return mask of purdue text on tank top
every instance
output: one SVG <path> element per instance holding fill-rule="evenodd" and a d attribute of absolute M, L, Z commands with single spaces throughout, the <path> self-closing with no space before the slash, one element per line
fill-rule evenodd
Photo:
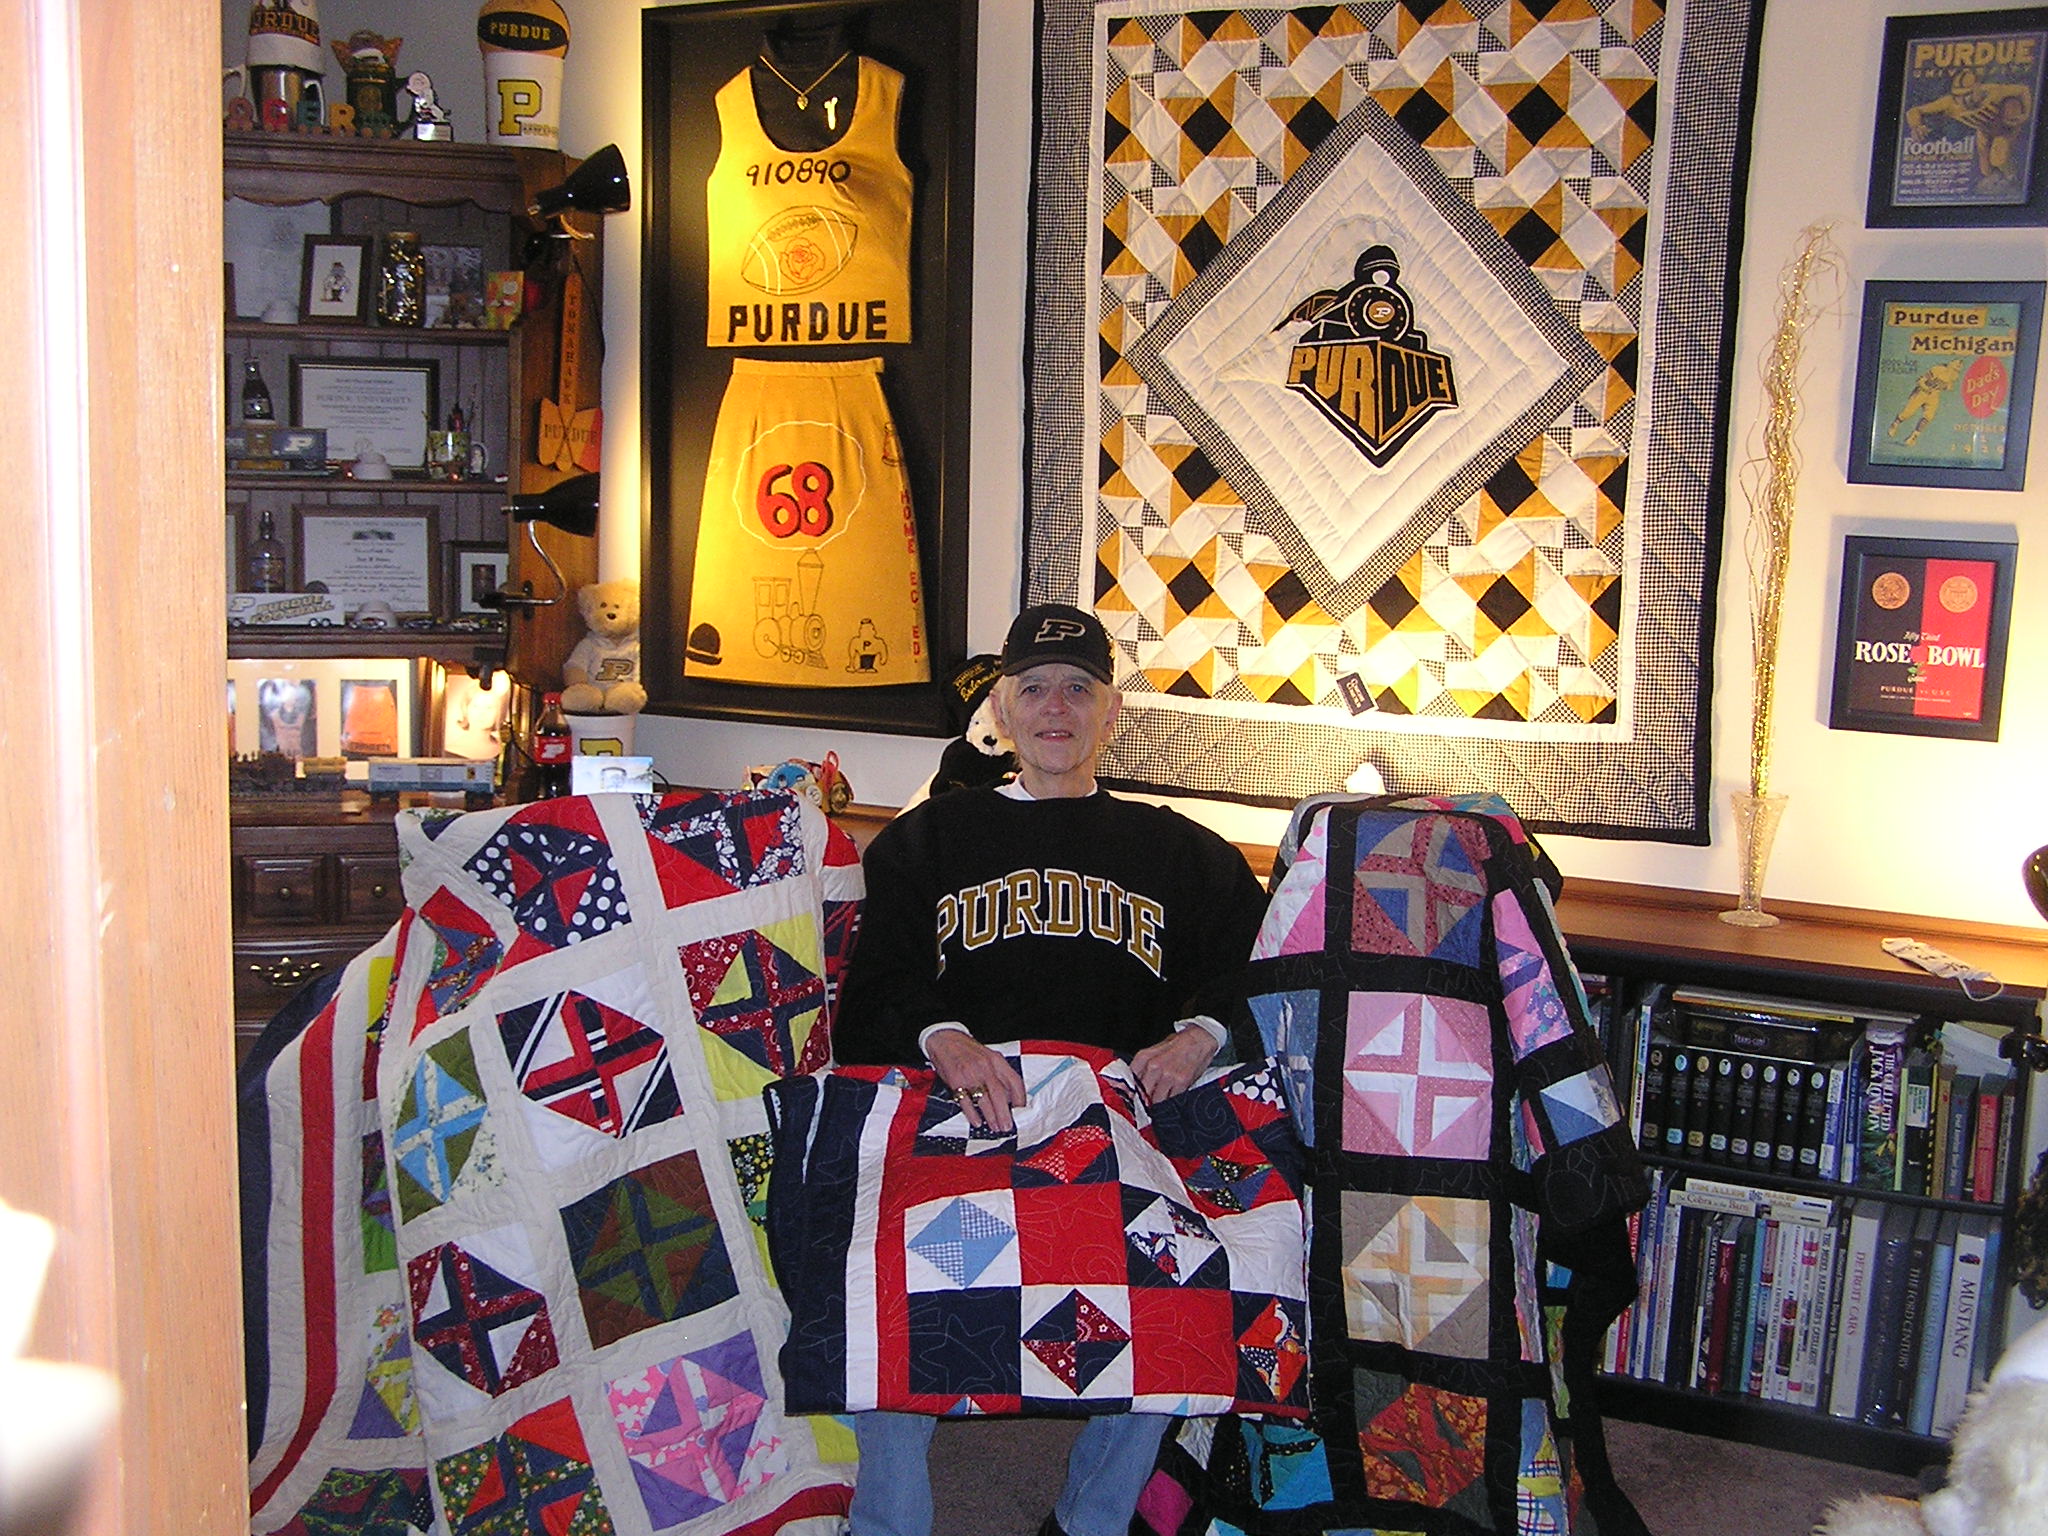
<path fill-rule="evenodd" d="M 707 181 L 708 277 L 707 345 L 732 347 L 902 343 L 911 341 L 910 250 L 912 179 L 895 148 L 903 77 L 889 66 L 861 57 L 853 116 L 838 142 L 815 152 L 789 152 L 774 144 L 760 125 L 749 71 L 732 77 L 716 94 L 722 149 Z"/>

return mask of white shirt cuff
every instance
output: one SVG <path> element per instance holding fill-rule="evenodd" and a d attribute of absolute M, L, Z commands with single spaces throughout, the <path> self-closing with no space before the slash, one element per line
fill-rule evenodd
<path fill-rule="evenodd" d="M 1219 1050 L 1227 1043 L 1227 1029 L 1218 1021 L 1212 1017 L 1198 1015 L 1178 1021 L 1176 1025 L 1176 1032 L 1192 1027 L 1200 1028 L 1210 1036 Z"/>
<path fill-rule="evenodd" d="M 954 1031 L 972 1035 L 964 1024 L 956 1021 L 943 1021 L 927 1027 L 919 1033 L 917 1042 L 920 1053 L 929 1061 L 927 1042 L 936 1034 L 943 1031 Z"/>

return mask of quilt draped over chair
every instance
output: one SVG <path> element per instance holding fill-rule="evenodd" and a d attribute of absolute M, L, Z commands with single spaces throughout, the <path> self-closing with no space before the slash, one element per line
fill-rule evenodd
<path fill-rule="evenodd" d="M 760 1233 L 769 1151 L 763 1085 L 829 1060 L 828 1001 L 857 919 L 861 877 L 851 841 L 799 796 L 770 794 L 568 798 L 473 814 L 404 813 L 398 827 L 407 907 L 385 938 L 275 1020 L 243 1073 L 242 1143 L 250 1380 L 252 1531 L 380 1536 L 602 1536 L 606 1533 L 834 1531 L 851 1495 L 853 1440 L 842 1424 L 784 1413 L 775 1356 L 788 1321 Z"/>
<path fill-rule="evenodd" d="M 1139 1515 L 1160 1536 L 1224 1533 L 1624 1533 L 1644 1528 L 1611 1477 L 1590 1399 L 1595 1346 L 1636 1292 L 1625 1218 L 1645 1202 L 1648 1189 L 1526 837 L 1499 799 L 1380 798 L 1308 808 L 1255 950 L 1249 1012 L 1259 1051 L 1278 1060 L 1307 1159 L 1311 1421 L 1306 1427 L 1230 1415 L 1189 1422 L 1165 1450 Z"/>

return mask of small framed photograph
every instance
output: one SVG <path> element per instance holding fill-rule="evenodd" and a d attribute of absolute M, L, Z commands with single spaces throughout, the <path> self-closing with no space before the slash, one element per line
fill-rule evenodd
<path fill-rule="evenodd" d="M 1847 477 L 1852 482 L 2015 491 L 2023 490 L 2043 308 L 2043 283 L 2036 282 L 1871 281 L 1865 285 Z"/>
<path fill-rule="evenodd" d="M 504 748 L 513 682 L 508 674 L 501 670 L 493 672 L 489 689 L 483 687 L 476 676 L 450 669 L 443 679 L 439 719 L 439 755 L 475 760 L 494 760 Z"/>
<path fill-rule="evenodd" d="M 2003 542 L 1851 536 L 1845 539 L 1829 728 L 1990 741 L 1998 738 L 2017 545 Z"/>
<path fill-rule="evenodd" d="M 317 685 L 313 680 L 296 677 L 263 677 L 256 682 L 257 719 L 257 751 L 278 753 L 295 760 L 318 755 Z"/>
<path fill-rule="evenodd" d="M 301 323 L 367 324 L 369 310 L 370 269 L 369 263 L 370 241 L 366 238 L 311 233 L 305 237 L 300 298 Z"/>
<path fill-rule="evenodd" d="M 353 759 L 400 756 L 400 719 L 399 684 L 390 678 L 344 677 L 340 682 L 340 756 Z"/>
<path fill-rule="evenodd" d="M 438 363 L 431 359 L 360 359 L 296 356 L 290 358 L 290 393 L 293 426 L 325 429 L 331 461 L 354 462 L 379 454 L 394 472 L 426 472 L 428 431 L 438 418 Z"/>
<path fill-rule="evenodd" d="M 502 544 L 457 541 L 448 544 L 451 597 L 449 611 L 454 614 L 489 614 L 503 611 L 486 603 L 483 599 L 504 587 L 509 579 L 511 562 L 510 551 Z"/>
<path fill-rule="evenodd" d="M 382 602 L 398 616 L 433 613 L 436 607 L 437 584 L 435 515 L 432 510 L 380 511 L 302 507 L 297 513 L 297 568 L 302 589 L 328 592 L 352 618 L 365 603 Z"/>
<path fill-rule="evenodd" d="M 2048 224 L 2048 138 L 2039 130 L 2045 67 L 2048 63 L 2048 5 L 2031 7 L 1891 17 L 1886 21 L 1866 218 L 1870 227 L 1992 227 Z"/>
<path fill-rule="evenodd" d="M 481 246 L 429 244 L 421 246 L 425 272 L 424 324 L 429 328 L 485 328 L 485 271 Z"/>
<path fill-rule="evenodd" d="M 311 236 L 325 237 L 334 217 L 330 205 L 318 201 L 277 205 L 255 203 L 243 198 L 228 198 L 224 204 L 224 259 L 235 269 L 234 317 L 239 319 L 291 325 L 300 319 L 298 297 L 303 284 L 305 240 Z"/>

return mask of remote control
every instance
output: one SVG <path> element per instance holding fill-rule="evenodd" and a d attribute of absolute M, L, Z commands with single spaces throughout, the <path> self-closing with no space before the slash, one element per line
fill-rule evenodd
<path fill-rule="evenodd" d="M 1942 950 L 1909 937 L 1892 937 L 1881 940 L 1881 948 L 1893 956 L 1942 978 L 1981 980 L 1990 979 L 1990 973 L 1971 966 Z"/>

